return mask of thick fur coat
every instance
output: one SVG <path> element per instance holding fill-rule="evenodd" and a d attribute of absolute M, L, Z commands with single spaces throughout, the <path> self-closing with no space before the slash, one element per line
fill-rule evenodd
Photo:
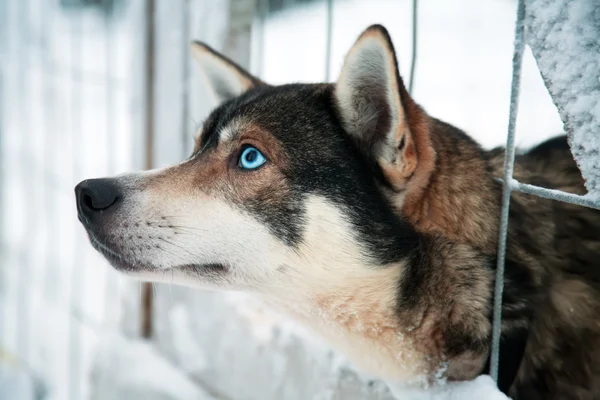
<path fill-rule="evenodd" d="M 83 181 L 76 189 L 79 218 L 87 230 L 92 244 L 120 271 L 140 279 L 172 282 L 202 288 L 251 292 L 305 324 L 351 358 L 359 367 L 392 383 L 428 385 L 441 375 L 449 380 L 468 380 L 486 372 L 490 352 L 492 307 L 501 198 L 502 149 L 485 151 L 462 131 L 427 114 L 407 92 L 400 77 L 393 45 L 383 26 L 368 27 L 348 53 L 337 83 L 270 86 L 202 43 L 193 44 L 194 55 L 220 103 L 199 130 L 195 150 L 187 160 L 163 169 Z M 500 387 L 516 399 L 600 399 L 600 211 L 514 193 L 510 209 L 503 313 Z M 520 181 L 581 194 L 585 190 L 565 138 L 557 137 L 517 157 L 514 176 Z"/>

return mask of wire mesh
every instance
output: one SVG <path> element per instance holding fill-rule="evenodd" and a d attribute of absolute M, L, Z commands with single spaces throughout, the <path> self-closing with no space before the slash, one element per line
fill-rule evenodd
<path fill-rule="evenodd" d="M 412 51 L 411 60 L 410 77 L 408 90 L 411 95 L 413 94 L 417 54 L 418 25 L 418 0 L 413 0 L 412 3 Z"/>
<path fill-rule="evenodd" d="M 333 22 L 334 4 L 334 0 L 327 0 L 326 19 L 327 17 L 326 26 L 327 31 L 326 34 L 326 44 L 325 67 L 325 82 L 329 82 L 331 78 L 331 57 L 333 38 Z"/>
<path fill-rule="evenodd" d="M 521 183 L 514 179 L 509 182 L 512 191 L 516 191 L 533 195 L 544 198 L 563 202 L 595 209 L 600 209 L 600 201 L 588 195 L 578 195 L 541 187 L 529 184 Z"/>
<path fill-rule="evenodd" d="M 508 131 L 504 164 L 504 181 L 500 225 L 495 286 L 492 343 L 491 354 L 490 373 L 493 379 L 497 381 L 499 368 L 499 359 L 502 319 L 502 297 L 503 293 L 506 247 L 511 190 L 511 186 L 505 183 L 512 179 L 515 155 L 515 136 L 520 86 L 521 69 L 525 43 L 525 30 L 524 23 L 525 11 L 524 0 L 518 0 L 513 57 L 513 66 Z"/>

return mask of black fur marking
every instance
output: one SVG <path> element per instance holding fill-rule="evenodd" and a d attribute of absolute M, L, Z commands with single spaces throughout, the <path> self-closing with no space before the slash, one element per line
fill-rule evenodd
<path fill-rule="evenodd" d="M 399 283 L 397 306 L 398 310 L 414 309 L 418 307 L 423 300 L 426 300 L 423 295 L 426 290 L 426 283 L 431 281 L 433 273 L 434 266 L 430 264 L 428 255 L 431 245 L 431 239 L 423 238 L 416 249 L 411 255 L 404 270 L 402 279 Z"/>
<path fill-rule="evenodd" d="M 297 199 L 302 196 L 292 196 L 285 198 L 278 199 L 278 202 L 273 202 L 269 193 L 261 193 L 259 196 L 244 204 L 243 207 L 268 226 L 273 234 L 289 246 L 294 246 L 301 242 L 302 236 L 302 227 L 304 220 L 304 214 L 303 203 Z"/>
<path fill-rule="evenodd" d="M 398 150 L 403 150 L 405 145 L 406 137 L 407 136 L 403 135 L 401 140 L 398 146 Z"/>
<path fill-rule="evenodd" d="M 529 333 L 529 326 L 533 317 L 532 310 L 535 302 L 540 300 L 535 298 L 536 289 L 531 270 L 526 266 L 514 260 L 509 257 L 506 261 L 503 297 L 502 318 L 503 324 L 508 323 L 516 328 L 508 331 L 504 330 L 501 337 L 500 348 L 499 367 L 498 386 L 501 391 L 506 394 L 514 381 L 524 355 Z M 488 358 L 485 369 L 486 373 L 489 373 L 490 359 Z M 489 314 L 490 321 L 492 321 L 493 313 Z M 492 264 L 495 269 L 496 259 Z"/>
<path fill-rule="evenodd" d="M 457 356 L 469 351 L 476 353 L 480 352 L 487 348 L 489 344 L 489 340 L 475 337 L 463 325 L 448 325 L 444 331 L 445 343 L 446 346 L 445 351 L 445 355 L 451 357 Z"/>
<path fill-rule="evenodd" d="M 301 206 L 307 195 L 312 194 L 323 196 L 346 211 L 348 219 L 360 237 L 360 241 L 367 244 L 367 255 L 381 265 L 396 262 L 408 255 L 418 242 L 418 237 L 414 230 L 397 216 L 381 192 L 380 186 L 385 183 L 382 179 L 383 175 L 375 163 L 364 156 L 353 139 L 343 130 L 335 105 L 332 85 L 291 84 L 277 87 L 265 86 L 256 87 L 224 104 L 212 113 L 205 124 L 205 131 L 208 136 L 201 141 L 211 147 L 213 132 L 223 128 L 232 120 L 238 118 L 255 124 L 270 132 L 283 146 L 289 159 L 287 170 L 283 171 L 291 188 L 290 198 L 282 200 L 279 204 L 265 203 L 259 199 L 243 206 L 266 223 L 275 234 L 291 245 L 297 245 L 301 241 L 304 211 Z"/>
<path fill-rule="evenodd" d="M 555 150 L 563 151 L 566 150 L 570 150 L 567 138 L 565 135 L 561 135 L 549 139 L 534 147 L 530 150 L 528 152 L 529 155 L 540 156 L 547 156 L 547 154 Z"/>
<path fill-rule="evenodd" d="M 218 145 L 219 137 L 219 132 L 217 126 L 218 122 L 219 108 L 217 108 L 207 119 L 204 123 L 202 135 L 200 139 L 200 151 L 208 150 L 214 148 Z M 196 154 L 192 154 L 192 158 L 193 156 Z"/>
<path fill-rule="evenodd" d="M 528 335 L 528 329 L 518 329 L 510 333 L 510 335 L 502 335 L 500 342 L 500 351 L 498 377 L 498 388 L 504 393 L 508 395 L 511 386 L 515 379 L 525 351 Z M 489 357 L 484 370 L 488 374 L 490 371 L 490 358 Z"/>
<path fill-rule="evenodd" d="M 503 321 L 507 321 L 521 325 L 528 325 L 530 320 L 533 316 L 531 312 L 534 303 L 537 299 L 533 296 L 537 293 L 536 286 L 533 280 L 533 276 L 530 269 L 524 265 L 511 260 L 506 260 L 505 273 L 503 296 L 503 306 L 502 317 Z"/>

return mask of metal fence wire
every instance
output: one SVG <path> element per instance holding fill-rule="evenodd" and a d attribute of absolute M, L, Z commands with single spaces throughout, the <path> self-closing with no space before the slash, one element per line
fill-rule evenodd
<path fill-rule="evenodd" d="M 503 191 L 498 248 L 494 303 L 493 329 L 490 372 L 493 379 L 498 380 L 502 311 L 502 300 L 504 284 L 505 258 L 511 193 L 515 191 L 545 198 L 574 204 L 591 208 L 600 209 L 600 200 L 594 200 L 587 196 L 578 195 L 522 183 L 512 178 L 513 174 L 515 155 L 515 144 L 516 126 L 520 89 L 520 83 L 523 55 L 525 47 L 525 0 L 518 0 L 513 57 L 509 121 L 504 164 Z"/>

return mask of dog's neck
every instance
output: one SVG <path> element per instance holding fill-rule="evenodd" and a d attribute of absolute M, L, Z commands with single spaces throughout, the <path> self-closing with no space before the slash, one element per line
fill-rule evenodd
<path fill-rule="evenodd" d="M 271 293 L 263 298 L 267 303 L 284 312 L 303 325 L 318 334 L 341 353 L 345 355 L 362 370 L 375 376 L 393 381 L 412 382 L 425 385 L 429 380 L 432 370 L 439 368 L 431 359 L 427 359 L 414 343 L 412 331 L 413 326 L 403 326 L 396 310 L 396 296 L 397 284 L 402 266 L 371 270 L 371 275 L 365 275 L 359 279 L 345 280 L 334 286 L 318 288 L 308 288 L 300 299 L 297 293 Z"/>
<path fill-rule="evenodd" d="M 500 186 L 492 179 L 483 150 L 461 131 L 440 121 L 432 119 L 429 125 L 429 135 L 431 146 L 435 154 L 435 164 L 429 170 L 420 172 L 425 176 L 426 183 L 413 190 L 408 190 L 406 194 L 398 196 L 402 215 L 420 232 L 441 234 L 450 240 L 468 244 L 487 253 L 495 252 L 498 225 L 497 218 L 489 217 L 499 215 L 500 203 Z"/>

